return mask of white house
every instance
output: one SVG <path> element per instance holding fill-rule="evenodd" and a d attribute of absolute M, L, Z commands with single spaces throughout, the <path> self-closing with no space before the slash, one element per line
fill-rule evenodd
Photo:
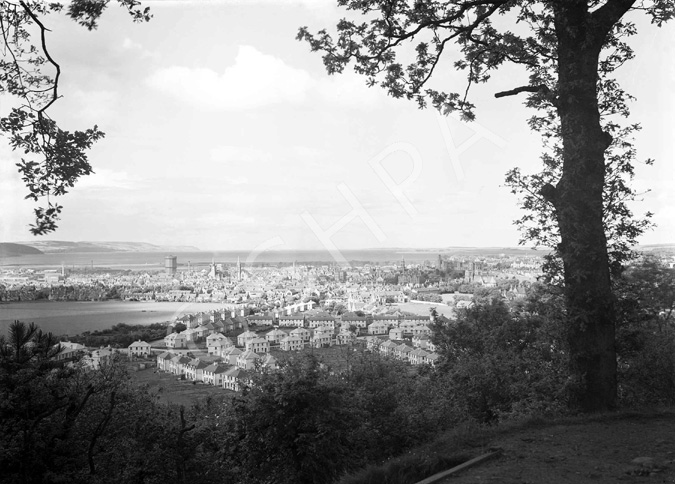
<path fill-rule="evenodd" d="M 203 381 L 203 369 L 210 365 L 205 362 L 200 360 L 199 357 L 191 360 L 185 364 L 185 374 L 187 379 L 194 381 Z"/>
<path fill-rule="evenodd" d="M 208 354 L 213 354 L 211 355 L 219 354 L 224 347 L 232 346 L 232 341 L 221 333 L 214 333 L 207 336 L 206 340 L 207 350 Z"/>
<path fill-rule="evenodd" d="M 243 347 L 245 346 L 247 341 L 251 339 L 258 338 L 258 336 L 255 332 L 251 331 L 246 331 L 237 336 L 237 346 Z"/>
<path fill-rule="evenodd" d="M 267 333 L 266 333 L 265 337 L 270 344 L 270 345 L 274 344 L 278 344 L 282 339 L 288 336 L 288 334 L 284 331 L 275 328 Z"/>
<path fill-rule="evenodd" d="M 128 350 L 129 356 L 149 356 L 151 352 L 151 345 L 147 342 L 139 340 L 129 345 Z"/>
<path fill-rule="evenodd" d="M 270 349 L 269 343 L 266 339 L 262 338 L 254 338 L 246 341 L 245 348 L 246 346 L 246 351 L 252 351 L 255 353 L 268 353 Z"/>
<path fill-rule="evenodd" d="M 227 365 L 217 363 L 213 363 L 203 369 L 203 379 L 204 383 L 216 386 L 223 386 L 223 375 L 230 367 Z"/>
<path fill-rule="evenodd" d="M 304 347 L 305 343 L 303 339 L 299 336 L 295 335 L 290 335 L 280 341 L 280 346 L 281 350 L 286 351 L 295 351 L 300 350 Z"/>
<path fill-rule="evenodd" d="M 183 333 L 171 333 L 164 338 L 164 341 L 167 348 L 175 349 L 180 348 L 187 348 L 187 339 Z"/>
<path fill-rule="evenodd" d="M 400 328 L 394 328 L 390 330 L 389 331 L 389 338 L 392 340 L 402 340 L 403 338 L 403 330 Z"/>
<path fill-rule="evenodd" d="M 369 325 L 368 326 L 368 334 L 371 335 L 383 335 L 387 334 L 388 330 L 389 329 L 387 324 L 383 322 L 374 322 Z"/>
<path fill-rule="evenodd" d="M 246 370 L 251 370 L 255 368 L 256 362 L 260 357 L 255 353 L 251 351 L 245 351 L 238 356 L 236 364 L 238 368 Z"/>
<path fill-rule="evenodd" d="M 235 365 L 238 357 L 243 353 L 243 351 L 233 346 L 227 347 L 222 350 L 220 354 L 221 358 L 227 363 L 231 365 Z"/>
<path fill-rule="evenodd" d="M 300 337 L 303 341 L 304 342 L 309 342 L 311 335 L 310 331 L 304 328 L 297 328 L 290 331 L 290 335 L 292 336 L 296 336 Z"/>

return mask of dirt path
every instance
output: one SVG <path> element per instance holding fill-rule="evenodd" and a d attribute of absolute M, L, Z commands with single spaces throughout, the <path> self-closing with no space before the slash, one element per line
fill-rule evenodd
<path fill-rule="evenodd" d="M 656 414 L 640 415 L 607 416 L 588 421 L 512 431 L 493 438 L 485 447 L 486 453 L 491 448 L 503 448 L 503 454 L 497 459 L 467 470 L 454 477 L 449 477 L 439 482 L 445 484 L 494 483 L 507 484 L 618 483 L 675 483 L 675 412 L 669 411 Z"/>

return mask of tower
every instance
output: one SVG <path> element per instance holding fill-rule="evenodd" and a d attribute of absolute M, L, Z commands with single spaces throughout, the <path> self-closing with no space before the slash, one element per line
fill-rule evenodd
<path fill-rule="evenodd" d="M 237 280 L 240 281 L 241 281 L 242 277 L 242 271 L 240 259 L 238 256 L 237 263 Z"/>
<path fill-rule="evenodd" d="M 177 256 L 166 256 L 165 259 L 165 270 L 167 274 L 171 274 L 172 275 L 176 273 L 177 267 Z"/>

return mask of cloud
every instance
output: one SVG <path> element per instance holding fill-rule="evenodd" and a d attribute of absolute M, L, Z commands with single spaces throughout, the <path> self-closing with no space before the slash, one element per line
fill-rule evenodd
<path fill-rule="evenodd" d="M 256 148 L 250 147 L 226 145 L 222 145 L 210 150 L 210 159 L 217 162 L 224 162 L 231 163 L 242 162 L 246 163 L 271 161 L 273 159 L 273 155 L 267 151 Z"/>
<path fill-rule="evenodd" d="M 106 189 L 116 189 L 129 190 L 139 187 L 139 180 L 131 176 L 125 172 L 118 172 L 103 168 L 95 168 L 95 172 L 92 174 L 79 179 L 76 186 L 78 190 L 95 189 L 93 190 Z"/>
<path fill-rule="evenodd" d="M 182 66 L 170 66 L 155 71 L 146 81 L 149 86 L 186 104 L 204 110 L 240 111 L 278 104 L 292 104 L 311 103 L 317 107 L 369 110 L 384 102 L 394 102 L 379 88 L 367 88 L 363 76 L 349 72 L 336 76 L 324 76 L 315 80 L 306 70 L 291 67 L 279 58 L 261 52 L 250 46 L 240 46 L 233 65 L 226 68 L 222 74 L 208 68 L 193 68 Z"/>
<path fill-rule="evenodd" d="M 158 70 L 148 78 L 147 83 L 157 90 L 198 108 L 210 110 L 230 110 L 237 111 L 275 104 L 289 102 L 293 103 L 303 101 L 313 82 L 309 74 L 301 69 L 293 68 L 274 56 L 263 54 L 251 46 L 240 46 L 233 65 L 226 68 L 222 74 L 207 68 L 192 68 L 180 66 L 172 66 Z"/>

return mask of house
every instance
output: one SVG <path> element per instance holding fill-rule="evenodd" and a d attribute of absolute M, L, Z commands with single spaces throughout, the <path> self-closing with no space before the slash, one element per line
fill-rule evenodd
<path fill-rule="evenodd" d="M 411 322 L 417 324 L 429 324 L 432 320 L 431 315 L 427 316 L 414 316 L 408 315 L 402 317 L 402 322 Z"/>
<path fill-rule="evenodd" d="M 416 326 L 412 329 L 412 332 L 413 336 L 418 335 L 423 335 L 430 336 L 431 334 L 431 329 L 426 325 L 421 324 Z"/>
<path fill-rule="evenodd" d="M 412 342 L 414 347 L 417 348 L 425 349 L 427 348 L 430 341 L 430 336 L 429 336 L 425 334 L 417 334 L 412 337 Z"/>
<path fill-rule="evenodd" d="M 260 365 L 262 368 L 266 368 L 271 369 L 273 370 L 278 368 L 278 364 L 276 358 L 270 354 L 268 353 L 261 357 L 259 361 L 260 361 Z"/>
<path fill-rule="evenodd" d="M 313 328 L 325 327 L 329 328 L 333 330 L 335 329 L 335 318 L 329 314 L 323 313 L 325 314 L 319 314 L 309 317 L 308 322 L 309 328 L 315 329 Z"/>
<path fill-rule="evenodd" d="M 436 365 L 440 357 L 437 353 L 429 353 L 425 359 L 424 358 L 423 362 L 431 365 L 432 367 Z"/>
<path fill-rule="evenodd" d="M 258 338 L 258 336 L 255 332 L 251 331 L 246 331 L 237 336 L 237 346 L 243 347 L 245 346 L 247 341 L 251 339 Z"/>
<path fill-rule="evenodd" d="M 257 354 L 251 351 L 245 351 L 237 357 L 236 364 L 237 367 L 246 370 L 251 370 L 255 368 L 257 361 L 261 358 Z"/>
<path fill-rule="evenodd" d="M 389 330 L 388 325 L 383 322 L 374 322 L 369 325 L 368 326 L 368 334 L 371 335 L 382 335 L 387 334 L 388 330 Z"/>
<path fill-rule="evenodd" d="M 390 330 L 389 331 L 389 338 L 392 340 L 402 340 L 403 338 L 403 330 L 400 328 L 394 328 Z"/>
<path fill-rule="evenodd" d="M 393 314 L 385 314 L 383 315 L 373 316 L 373 323 L 377 322 L 382 323 L 388 327 L 398 327 L 400 323 L 400 320 L 398 316 Z"/>
<path fill-rule="evenodd" d="M 259 315 L 253 315 L 246 317 L 247 321 L 249 325 L 264 326 L 270 326 L 274 325 L 275 321 L 274 315 L 270 314 L 261 314 Z"/>
<path fill-rule="evenodd" d="M 407 320 L 405 320 L 400 323 L 399 328 L 400 329 L 402 330 L 404 335 L 411 336 L 413 335 L 413 329 L 418 326 L 418 323 L 413 321 Z"/>
<path fill-rule="evenodd" d="M 88 367 L 92 369 L 97 370 L 107 365 L 111 362 L 113 353 L 112 349 L 108 348 L 103 348 L 92 351 L 88 356 L 85 356 L 82 360 Z"/>
<path fill-rule="evenodd" d="M 413 348 L 403 343 L 393 349 L 394 356 L 399 359 L 405 361 L 409 361 L 409 355 Z"/>
<path fill-rule="evenodd" d="M 253 338 L 248 340 L 247 339 L 245 346 L 247 351 L 252 351 L 256 353 L 268 353 L 270 349 L 269 343 L 266 339 L 262 338 Z"/>
<path fill-rule="evenodd" d="M 284 351 L 295 351 L 300 350 L 304 347 L 305 343 L 303 339 L 299 336 L 295 335 L 291 335 L 284 338 L 280 341 L 280 349 Z"/>
<path fill-rule="evenodd" d="M 397 345 L 396 343 L 390 340 L 387 340 L 380 344 L 379 349 L 380 353 L 385 356 L 395 356 L 395 349 Z"/>
<path fill-rule="evenodd" d="M 187 342 L 193 342 L 198 340 L 198 339 L 197 335 L 198 331 L 196 327 L 192 327 L 194 328 L 189 328 L 179 334 L 185 335 L 184 336 Z"/>
<path fill-rule="evenodd" d="M 172 353 L 168 352 L 163 352 L 157 356 L 157 368 L 162 371 L 166 372 L 170 371 L 169 361 L 176 356 Z"/>
<path fill-rule="evenodd" d="M 72 359 L 84 354 L 88 351 L 86 346 L 77 343 L 67 342 L 61 342 L 57 345 L 59 345 L 60 350 L 58 354 L 53 358 L 58 361 L 62 361 Z"/>
<path fill-rule="evenodd" d="M 180 355 L 176 355 L 170 360 L 169 365 L 169 371 L 176 375 L 185 375 L 185 365 L 190 362 L 190 358 Z"/>
<path fill-rule="evenodd" d="M 349 326 L 353 326 L 364 329 L 367 328 L 368 321 L 366 317 L 361 317 L 354 315 L 343 315 L 341 319 L 344 325 L 345 322 Z"/>
<path fill-rule="evenodd" d="M 356 335 L 352 332 L 344 328 L 336 335 L 336 340 L 338 345 L 344 345 L 353 343 L 356 339 Z"/>
<path fill-rule="evenodd" d="M 194 381 L 203 381 L 203 369 L 210 365 L 205 362 L 200 360 L 199 357 L 191 360 L 185 364 L 185 374 L 187 379 Z"/>
<path fill-rule="evenodd" d="M 298 327 L 298 328 L 291 330 L 290 333 L 291 336 L 297 336 L 301 338 L 302 338 L 303 342 L 304 342 L 308 343 L 311 337 L 311 335 L 310 331 L 304 328 L 302 328 Z"/>
<path fill-rule="evenodd" d="M 128 354 L 131 356 L 143 356 L 141 357 L 149 356 L 151 352 L 151 345 L 144 341 L 139 340 L 129 345 L 128 350 Z"/>
<path fill-rule="evenodd" d="M 372 351 L 379 351 L 380 346 L 384 341 L 384 340 L 376 336 L 370 336 L 366 337 L 366 348 Z"/>
<path fill-rule="evenodd" d="M 221 333 L 214 333 L 207 336 L 206 340 L 207 350 L 208 354 L 215 355 L 220 353 L 223 348 L 230 346 L 232 346 L 232 341 Z"/>
<path fill-rule="evenodd" d="M 313 335 L 310 339 L 309 344 L 313 347 L 318 348 L 327 347 L 332 345 L 332 334 L 327 332 L 321 331 L 315 331 Z"/>
<path fill-rule="evenodd" d="M 238 357 L 243 353 L 243 351 L 233 346 L 224 348 L 221 352 L 220 356 L 225 362 L 231 365 L 235 365 Z"/>
<path fill-rule="evenodd" d="M 173 349 L 186 348 L 187 346 L 187 339 L 183 333 L 172 333 L 164 338 L 164 342 L 167 348 Z"/>
<path fill-rule="evenodd" d="M 205 325 L 200 325 L 194 329 L 195 333 L 195 340 L 201 340 L 205 338 L 210 334 L 213 332 Z"/>
<path fill-rule="evenodd" d="M 203 379 L 204 383 L 216 386 L 223 386 L 223 376 L 226 371 L 232 367 L 221 363 L 213 363 L 203 369 Z"/>
<path fill-rule="evenodd" d="M 419 365 L 425 363 L 427 357 L 429 353 L 424 350 L 420 348 L 416 348 L 418 349 L 414 349 L 409 353 L 408 360 L 412 365 Z"/>
<path fill-rule="evenodd" d="M 241 387 L 245 384 L 250 381 L 250 377 L 249 373 L 242 369 L 238 367 L 232 367 L 223 373 L 223 378 L 222 382 L 223 388 L 229 389 L 235 391 L 240 391 Z"/>
<path fill-rule="evenodd" d="M 291 315 L 283 316 L 279 316 L 279 326 L 284 327 L 290 327 L 303 328 L 305 325 L 305 319 L 304 315 L 300 314 L 293 314 Z"/>
<path fill-rule="evenodd" d="M 276 328 L 266 333 L 265 337 L 270 345 L 278 344 L 284 338 L 288 336 L 286 332 Z"/>

